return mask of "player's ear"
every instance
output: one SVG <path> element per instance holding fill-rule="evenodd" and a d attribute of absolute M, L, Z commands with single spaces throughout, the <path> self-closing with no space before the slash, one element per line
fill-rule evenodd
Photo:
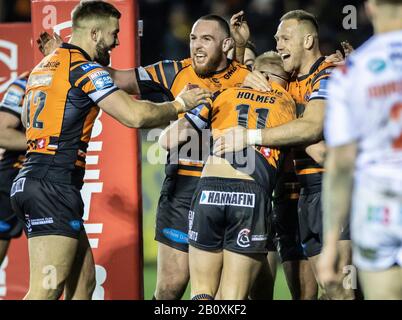
<path fill-rule="evenodd" d="M 92 40 L 97 43 L 100 40 L 101 32 L 100 28 L 94 27 L 93 26 L 90 30 L 90 32 L 91 40 Z"/>
<path fill-rule="evenodd" d="M 234 40 L 230 37 L 225 39 L 224 38 L 222 45 L 222 50 L 226 55 L 227 53 L 230 49 L 234 47 Z"/>
<path fill-rule="evenodd" d="M 305 34 L 304 41 L 304 48 L 308 50 L 309 50 L 313 47 L 315 39 L 313 35 L 311 34 L 307 34 L 306 36 Z"/>

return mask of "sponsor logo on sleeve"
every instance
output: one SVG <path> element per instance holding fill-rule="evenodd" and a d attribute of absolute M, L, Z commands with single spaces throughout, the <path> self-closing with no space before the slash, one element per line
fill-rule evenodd
<path fill-rule="evenodd" d="M 246 207 L 255 208 L 255 194 L 251 193 L 230 192 L 210 191 L 202 191 L 200 199 L 200 204 L 209 205 L 224 205 L 233 206 Z"/>
<path fill-rule="evenodd" d="M 107 71 L 101 70 L 103 71 L 96 71 L 89 75 L 90 80 L 91 80 L 95 87 L 97 91 L 103 90 L 112 87 L 114 84 L 112 79 Z"/>
<path fill-rule="evenodd" d="M 89 71 L 94 69 L 97 68 L 102 68 L 99 64 L 95 63 L 91 63 L 93 62 L 89 63 L 86 63 L 80 66 L 81 69 L 85 72 L 89 72 Z"/>
<path fill-rule="evenodd" d="M 11 87 L 6 93 L 3 100 L 3 104 L 6 106 L 13 106 L 15 107 L 20 105 L 22 101 L 24 95 L 24 91 L 23 91 L 20 89 L 15 88 Z"/>

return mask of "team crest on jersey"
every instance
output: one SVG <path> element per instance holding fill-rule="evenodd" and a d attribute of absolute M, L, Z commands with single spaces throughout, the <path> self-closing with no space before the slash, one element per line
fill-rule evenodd
<path fill-rule="evenodd" d="M 110 75 L 107 71 L 101 70 L 103 71 L 97 71 L 91 74 L 89 77 L 97 90 L 103 90 L 109 88 L 113 86 L 113 81 Z"/>
<path fill-rule="evenodd" d="M 209 205 L 225 205 L 232 206 L 249 207 L 254 208 L 255 204 L 255 194 L 249 193 L 231 192 L 209 191 L 202 191 L 200 199 L 200 204 Z"/>

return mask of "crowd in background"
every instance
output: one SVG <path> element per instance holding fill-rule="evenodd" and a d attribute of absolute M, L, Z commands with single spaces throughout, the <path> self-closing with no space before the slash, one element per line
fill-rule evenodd
<path fill-rule="evenodd" d="M 363 42 L 373 33 L 363 9 L 364 2 L 356 0 L 340 0 L 336 1 L 324 0 L 213 0 L 139 0 L 138 4 L 140 12 L 140 18 L 144 23 L 144 32 L 141 44 L 141 64 L 145 65 L 153 63 L 162 59 L 181 59 L 189 56 L 188 47 L 189 34 L 193 23 L 200 16 L 211 13 L 217 14 L 229 19 L 233 13 L 244 9 L 252 34 L 252 40 L 256 46 L 258 54 L 275 48 L 275 41 L 273 37 L 276 31 L 276 27 L 281 16 L 287 11 L 297 9 L 304 9 L 316 15 L 320 26 L 320 37 L 321 49 L 324 54 L 334 52 L 339 46 L 339 41 L 348 40 L 355 48 Z M 12 1 L 0 0 L 0 22 L 30 21 L 30 0 L 18 0 Z M 352 4 L 356 9 L 357 29 L 344 29 L 343 21 L 347 14 L 342 12 L 344 7 Z"/>

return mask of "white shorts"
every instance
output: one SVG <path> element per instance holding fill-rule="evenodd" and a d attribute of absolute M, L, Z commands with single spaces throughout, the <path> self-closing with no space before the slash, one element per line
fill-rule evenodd
<path fill-rule="evenodd" d="M 398 195 L 393 195 L 371 189 L 365 185 L 358 184 L 355 189 L 353 197 L 353 201 L 351 223 L 351 233 L 353 244 L 353 262 L 359 268 L 366 271 L 378 271 L 387 269 L 395 265 L 402 266 L 402 192 Z"/>

